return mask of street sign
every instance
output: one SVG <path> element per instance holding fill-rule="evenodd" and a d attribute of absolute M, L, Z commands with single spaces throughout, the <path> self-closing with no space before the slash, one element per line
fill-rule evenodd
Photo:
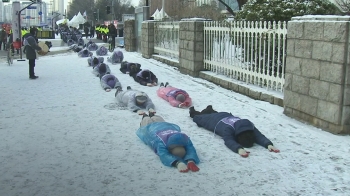
<path fill-rule="evenodd" d="M 38 15 L 42 15 L 42 11 L 40 11 L 39 10 Z"/>
<path fill-rule="evenodd" d="M 30 16 L 26 16 L 26 19 L 30 19 L 32 17 Z"/>
<path fill-rule="evenodd" d="M 27 9 L 37 9 L 37 7 L 35 6 L 28 6 Z"/>

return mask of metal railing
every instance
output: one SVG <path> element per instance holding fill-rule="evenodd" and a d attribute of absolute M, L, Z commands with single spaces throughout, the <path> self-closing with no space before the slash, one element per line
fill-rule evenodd
<path fill-rule="evenodd" d="M 283 87 L 285 80 L 286 45 L 287 29 L 287 22 L 273 22 L 261 21 L 257 22 L 245 21 L 235 21 L 227 22 L 207 21 L 204 26 L 205 41 L 204 46 L 205 53 L 204 56 L 204 64 L 205 68 L 212 71 L 238 80 L 257 85 L 278 91 L 283 91 Z"/>

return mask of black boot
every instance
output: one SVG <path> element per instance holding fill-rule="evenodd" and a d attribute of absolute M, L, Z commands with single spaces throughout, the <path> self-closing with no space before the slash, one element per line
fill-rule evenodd
<path fill-rule="evenodd" d="M 150 112 L 149 113 L 149 117 L 153 117 L 155 114 Z"/>
<path fill-rule="evenodd" d="M 217 111 L 213 110 L 212 105 L 208 105 L 205 109 L 201 111 L 201 114 L 206 114 L 217 113 Z"/>
<path fill-rule="evenodd" d="M 123 91 L 121 87 L 117 87 L 116 89 L 115 98 L 119 92 Z"/>
<path fill-rule="evenodd" d="M 189 108 L 189 113 L 191 118 L 192 118 L 196 115 L 200 115 L 201 113 L 195 110 L 194 107 L 195 106 L 193 106 Z"/>

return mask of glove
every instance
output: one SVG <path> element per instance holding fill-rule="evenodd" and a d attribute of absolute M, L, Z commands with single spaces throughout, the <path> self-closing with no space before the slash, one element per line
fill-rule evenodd
<path fill-rule="evenodd" d="M 243 157 L 248 157 L 250 152 L 247 151 L 242 148 L 241 148 L 237 151 L 239 152 L 237 153 Z"/>
<path fill-rule="evenodd" d="M 272 145 L 268 145 L 268 150 L 271 152 L 279 153 L 280 151 L 280 150 L 276 148 Z"/>
<path fill-rule="evenodd" d="M 110 92 L 111 90 L 112 89 L 108 88 L 104 90 L 107 92 Z"/>
<path fill-rule="evenodd" d="M 153 114 L 157 112 L 153 109 L 151 107 L 149 110 L 149 113 L 153 113 Z"/>
<path fill-rule="evenodd" d="M 187 106 L 188 105 L 184 102 L 185 103 L 181 103 L 177 106 L 180 108 L 186 108 Z"/>
<path fill-rule="evenodd" d="M 138 110 L 137 113 L 138 115 L 142 115 L 145 114 L 145 111 L 141 110 Z"/>
<path fill-rule="evenodd" d="M 148 86 L 150 87 L 154 85 L 151 83 L 147 83 L 147 87 Z"/>
<path fill-rule="evenodd" d="M 193 172 L 195 172 L 199 171 L 199 169 L 193 161 L 188 161 L 187 166 L 187 168 Z"/>
<path fill-rule="evenodd" d="M 157 83 L 155 82 L 152 83 L 153 86 L 157 86 Z"/>
<path fill-rule="evenodd" d="M 178 162 L 176 166 L 178 170 L 178 171 L 183 172 L 184 172 L 184 173 L 189 171 L 189 170 L 185 164 L 181 162 L 179 162 L 179 164 Z"/>

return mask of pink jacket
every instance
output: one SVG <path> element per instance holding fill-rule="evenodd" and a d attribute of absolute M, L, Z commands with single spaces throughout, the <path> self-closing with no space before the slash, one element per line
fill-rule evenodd
<path fill-rule="evenodd" d="M 174 87 L 168 86 L 166 87 L 160 87 L 157 91 L 157 95 L 167 101 L 174 107 L 179 107 L 179 104 L 181 104 L 181 102 L 177 101 L 175 98 L 177 94 L 183 94 L 185 97 L 186 98 L 184 103 L 186 107 L 190 107 L 192 104 L 192 103 L 191 99 L 186 91 Z"/>

